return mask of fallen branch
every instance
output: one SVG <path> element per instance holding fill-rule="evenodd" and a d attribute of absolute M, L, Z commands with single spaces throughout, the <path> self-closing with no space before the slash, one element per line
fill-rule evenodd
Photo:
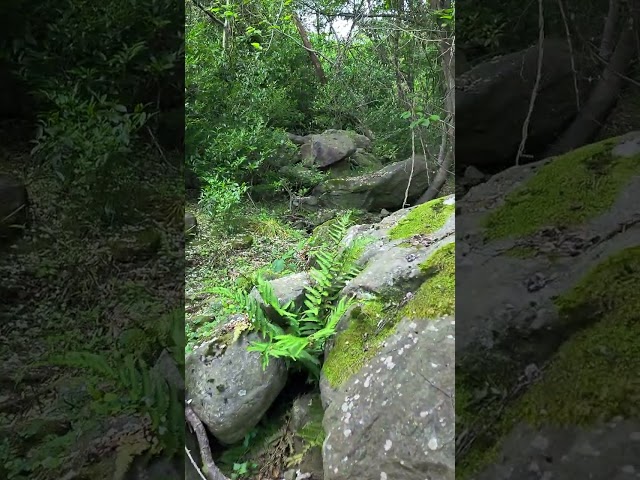
<path fill-rule="evenodd" d="M 185 417 L 193 429 L 197 437 L 198 442 L 203 465 L 203 472 L 196 466 L 194 461 L 186 447 L 185 450 L 197 471 L 199 472 L 202 478 L 206 478 L 208 480 L 229 480 L 218 468 L 214 463 L 209 443 L 204 425 L 190 406 L 185 406 Z"/>

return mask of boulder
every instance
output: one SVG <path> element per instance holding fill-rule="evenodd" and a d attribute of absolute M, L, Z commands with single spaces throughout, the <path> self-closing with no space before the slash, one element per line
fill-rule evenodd
<path fill-rule="evenodd" d="M 538 47 L 534 46 L 526 50 L 499 57 L 476 66 L 456 77 L 456 168 L 460 173 L 469 165 L 480 167 L 501 167 L 513 165 L 521 138 L 521 129 L 528 112 L 531 95 L 535 81 L 537 69 Z M 577 113 L 570 51 L 565 40 L 547 39 L 544 44 L 542 75 L 534 110 L 530 120 L 525 153 L 534 155 L 543 151 L 564 129 Z"/>
<path fill-rule="evenodd" d="M 271 358 L 267 367 L 263 369 L 261 353 L 255 352 L 247 352 L 247 347 L 254 341 L 264 341 L 257 332 L 242 335 L 235 342 L 231 341 L 232 333 L 206 342 L 194 349 L 193 353 L 187 355 L 185 365 L 187 396 L 194 411 L 215 437 L 223 444 L 232 444 L 239 441 L 256 426 L 283 388 L 288 376 L 285 362 L 281 359 Z"/>
<path fill-rule="evenodd" d="M 458 455 L 460 479 L 485 471 L 479 478 L 506 478 L 504 472 L 511 471 L 509 478 L 521 478 L 531 462 L 529 442 L 534 436 L 518 437 L 518 426 L 526 422 L 547 436 L 549 446 L 558 439 L 556 459 L 580 436 L 591 435 L 599 443 L 598 422 L 618 417 L 639 418 L 640 387 L 636 380 L 640 365 L 637 353 L 640 331 L 636 313 L 640 308 L 637 292 L 640 287 L 640 210 L 637 200 L 640 196 L 640 131 L 604 140 L 557 157 L 509 169 L 470 190 L 457 204 L 456 227 L 465 234 L 459 239 L 456 267 L 457 287 L 469 300 L 458 305 L 456 335 L 457 396 L 468 400 L 459 410 L 459 429 L 478 441 L 463 455 Z M 586 465 L 562 466 L 554 461 L 554 466 L 539 463 L 540 477 L 580 478 Z M 502 418 L 498 432 L 492 428 L 498 421 L 489 410 L 479 409 L 478 402 L 490 405 L 494 395 Z M 562 430 L 563 426 L 582 424 L 588 430 Z M 505 447 L 510 459 L 494 455 Z M 618 478 L 612 471 L 596 478 Z M 496 461 L 502 467 L 485 470 Z M 572 459 L 581 462 L 579 454 Z"/>
<path fill-rule="evenodd" d="M 435 175 L 434 165 L 427 165 L 426 157 L 416 154 L 415 159 L 409 158 L 403 161 L 392 163 L 377 171 L 356 176 L 332 179 L 322 182 L 312 190 L 311 196 L 318 198 L 320 205 L 324 207 L 373 211 L 377 212 L 384 208 L 391 210 L 402 208 L 407 186 L 411 180 L 407 201 L 410 203 L 415 200 L 428 188 L 430 181 Z"/>
<path fill-rule="evenodd" d="M 455 386 L 455 323 L 450 316 L 438 319 L 403 320 L 398 326 L 396 333 L 386 341 L 386 345 L 363 369 L 346 382 L 325 412 L 324 423 L 327 436 L 323 448 L 324 480 L 377 479 L 414 480 L 418 478 L 429 478 L 433 480 L 454 480 L 455 412 L 453 397 Z"/>
<path fill-rule="evenodd" d="M 197 232 L 197 221 L 196 216 L 189 212 L 185 212 L 184 223 L 185 221 L 185 229 L 184 227 L 185 236 L 189 237 L 194 236 Z"/>
<path fill-rule="evenodd" d="M 521 423 L 507 438 L 495 464 L 472 478 L 476 480 L 505 480 L 536 477 L 534 478 L 583 479 L 591 478 L 596 479 L 627 480 L 638 477 L 640 470 L 640 421 L 618 419 L 590 427 L 545 427 L 541 429 L 535 429 Z"/>
<path fill-rule="evenodd" d="M 356 134 L 355 132 L 343 130 L 327 130 L 321 134 L 311 135 L 304 137 L 300 137 L 289 135 L 289 138 L 295 143 L 303 142 L 300 151 L 300 156 L 304 165 L 314 165 L 319 168 L 325 168 L 337 163 L 349 157 L 359 149 L 369 149 L 371 142 L 366 136 Z"/>
<path fill-rule="evenodd" d="M 302 307 L 306 292 L 305 288 L 311 284 L 311 278 L 307 272 L 299 272 L 269 281 L 275 295 L 278 299 L 280 307 L 290 302 L 297 308 Z M 250 294 L 254 298 L 259 302 L 265 312 L 266 316 L 271 320 L 278 323 L 282 323 L 282 320 L 276 312 L 271 306 L 267 306 L 258 291 L 257 287 L 254 287 Z"/>

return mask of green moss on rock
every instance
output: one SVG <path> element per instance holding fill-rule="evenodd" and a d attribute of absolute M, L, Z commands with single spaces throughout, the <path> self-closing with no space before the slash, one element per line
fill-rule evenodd
<path fill-rule="evenodd" d="M 390 335 L 395 327 L 395 322 L 389 322 L 378 331 L 378 325 L 385 315 L 383 310 L 384 304 L 378 300 L 369 300 L 352 310 L 350 320 L 347 328 L 336 336 L 334 346 L 331 350 L 323 366 L 323 372 L 330 385 L 335 388 L 339 386 L 350 377 L 361 369 L 367 361 L 374 357 L 383 341 Z"/>
<path fill-rule="evenodd" d="M 561 425 L 589 424 L 603 417 L 607 419 L 617 415 L 637 417 L 640 413 L 640 317 L 640 297 L 636 294 L 640 289 L 640 247 L 633 247 L 614 255 L 596 267 L 575 287 L 556 301 L 562 320 L 575 325 L 581 322 L 591 325 L 576 334 L 560 348 L 542 382 L 536 385 L 525 395 L 515 411 L 514 415 L 534 425 L 546 424 Z"/>
<path fill-rule="evenodd" d="M 636 292 L 640 289 L 640 247 L 631 247 L 612 256 L 594 268 L 574 287 L 556 300 L 561 321 L 575 329 L 581 326 L 558 350 L 540 382 L 535 384 L 501 416 L 502 420 L 492 427 L 494 444 L 476 445 L 461 461 L 456 475 L 464 479 L 487 466 L 501 449 L 501 440 L 518 422 L 525 422 L 535 427 L 546 425 L 560 426 L 575 425 L 588 425 L 617 416 L 636 418 L 640 415 L 640 381 L 637 374 L 640 370 L 640 300 Z M 457 374 L 456 382 L 457 410 L 466 423 L 472 423 L 467 409 L 471 380 Z"/>
<path fill-rule="evenodd" d="M 416 319 L 427 318 L 436 318 L 441 316 L 453 314 L 455 310 L 455 243 L 451 242 L 439 249 L 421 265 L 421 269 L 429 276 L 423 283 L 415 296 L 400 313 L 400 317 L 407 317 Z"/>
<path fill-rule="evenodd" d="M 557 158 L 542 166 L 535 175 L 522 186 L 507 195 L 504 205 L 489 215 L 485 220 L 486 234 L 489 239 L 525 236 L 535 232 L 544 226 L 564 226 L 580 224 L 596 216 L 612 206 L 620 191 L 630 180 L 633 175 L 640 172 L 640 156 L 613 158 L 610 151 L 619 143 L 620 136 L 582 147 Z"/>
<path fill-rule="evenodd" d="M 446 197 L 441 197 L 420 205 L 411 210 L 406 216 L 399 221 L 397 225 L 390 230 L 389 235 L 390 239 L 403 239 L 419 234 L 427 234 L 435 232 L 442 227 L 450 216 L 455 213 L 455 204 L 444 204 Z"/>

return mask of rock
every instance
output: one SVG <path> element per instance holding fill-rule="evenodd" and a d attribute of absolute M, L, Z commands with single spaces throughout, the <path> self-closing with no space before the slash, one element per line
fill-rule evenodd
<path fill-rule="evenodd" d="M 414 480 L 418 478 L 437 480 L 454 480 L 455 428 L 455 410 L 453 400 L 455 388 L 455 359 L 454 322 L 451 316 L 433 320 L 406 320 L 399 324 L 397 333 L 388 339 L 384 348 L 357 374 L 344 384 L 325 412 L 324 423 L 327 434 L 323 449 L 324 480 L 371 479 L 385 478 L 399 480 Z"/>
<path fill-rule="evenodd" d="M 381 169 L 383 166 L 382 162 L 374 155 L 368 152 L 361 148 L 358 148 L 355 153 L 351 156 L 350 161 L 354 165 L 359 169 L 369 171 L 373 171 Z"/>
<path fill-rule="evenodd" d="M 537 69 L 537 45 L 526 50 L 503 56 L 478 65 L 456 78 L 456 169 L 461 172 L 469 165 L 481 167 L 513 165 L 521 138 L 521 128 L 527 114 Z M 571 63 L 571 55 L 565 39 L 546 39 L 544 45 L 542 78 L 532 117 L 529 126 L 526 154 L 541 153 L 564 129 L 577 112 Z"/>
<path fill-rule="evenodd" d="M 517 402 L 506 402 L 502 418 L 509 420 L 501 427 L 506 434 L 515 433 L 521 420 L 553 433 L 562 425 L 585 425 L 594 435 L 596 422 L 620 415 L 630 419 L 639 417 L 640 388 L 635 380 L 640 367 L 636 348 L 640 330 L 635 313 L 640 307 L 637 292 L 640 287 L 640 249 L 637 242 L 640 237 L 640 166 L 638 152 L 626 157 L 626 148 L 640 137 L 639 131 L 591 144 L 558 157 L 508 169 L 471 190 L 458 203 L 457 227 L 464 233 L 464 253 L 456 264 L 457 288 L 474 301 L 459 303 L 456 331 L 456 364 L 459 398 L 472 398 L 478 387 L 499 375 L 501 380 L 490 384 L 499 392 L 512 392 L 520 382 L 528 381 Z M 488 449 L 506 447 L 516 457 L 497 459 L 504 468 L 523 473 L 529 463 L 525 444 L 510 437 L 488 437 L 479 442 Z M 461 411 L 459 428 L 474 436 L 490 421 L 472 408 Z M 467 455 L 458 457 L 460 478 L 488 467 L 474 459 L 488 458 L 485 451 L 472 449 Z M 551 470 L 556 478 L 580 478 L 581 466 L 540 465 L 541 471 Z M 495 469 L 480 478 L 506 478 Z M 601 478 L 616 478 L 613 471 Z M 563 451 L 567 445 L 558 444 L 558 451 Z M 522 478 L 517 472 L 508 478 Z"/>
<path fill-rule="evenodd" d="M 544 478 L 573 479 L 585 478 L 625 480 L 638 477 L 640 470 L 640 423 L 636 420 L 619 420 L 586 428 L 570 427 L 547 427 L 537 430 L 525 425 L 518 425 L 508 436 L 501 454 L 494 465 L 471 478 L 475 480 L 505 480 L 519 478 Z"/>
<path fill-rule="evenodd" d="M 412 178 L 407 201 L 410 203 L 415 200 L 427 189 L 430 180 L 436 172 L 428 173 L 426 159 L 422 156 L 416 154 L 415 161 L 409 159 L 391 164 L 375 172 L 345 178 L 331 179 L 321 183 L 312 190 L 312 196 L 317 197 L 321 206 L 333 208 L 379 211 L 383 208 L 394 210 L 402 207 L 406 189 L 410 177 Z M 414 168 L 412 173 L 412 162 Z"/>
<path fill-rule="evenodd" d="M 390 215 L 390 212 L 386 209 L 383 208 L 380 212 L 380 214 L 382 217 L 386 217 L 386 216 Z"/>
<path fill-rule="evenodd" d="M 231 245 L 234 250 L 242 250 L 250 248 L 254 242 L 254 237 L 251 235 L 243 235 L 231 241 Z"/>
<path fill-rule="evenodd" d="M 27 223 L 29 203 L 27 190 L 23 183 L 13 176 L 5 174 L 0 174 L 0 241 L 15 238 L 16 236 Z"/>
<path fill-rule="evenodd" d="M 339 392 L 341 386 L 362 368 L 384 345 L 387 337 L 392 334 L 397 323 L 405 317 L 412 319 L 434 318 L 454 313 L 455 286 L 454 219 L 454 196 L 440 198 L 411 209 L 396 212 L 374 226 L 356 226 L 349 230 L 343 242 L 347 244 L 359 238 L 369 238 L 369 242 L 363 249 L 359 262 L 363 268 L 360 273 L 345 286 L 340 295 L 356 297 L 356 305 L 341 318 L 337 325 L 337 334 L 325 345 L 325 358 L 320 383 L 323 394 L 322 399 L 326 406 L 331 402 L 332 392 Z"/>
<path fill-rule="evenodd" d="M 269 281 L 275 295 L 278 299 L 281 307 L 291 301 L 298 308 L 302 307 L 304 299 L 306 294 L 305 287 L 310 285 L 311 280 L 308 272 L 299 272 Z M 281 322 L 282 320 L 271 306 L 267 306 L 262 299 L 256 287 L 255 286 L 249 294 L 254 298 L 260 302 L 268 318 L 275 322 Z"/>
<path fill-rule="evenodd" d="M 124 262 L 147 259 L 155 255 L 161 246 L 162 242 L 162 237 L 159 231 L 153 228 L 147 228 L 131 233 L 120 239 L 110 241 L 109 246 L 111 254 L 114 260 Z"/>
<path fill-rule="evenodd" d="M 267 367 L 263 370 L 261 353 L 255 352 L 247 352 L 247 348 L 252 341 L 264 341 L 257 333 L 253 332 L 248 335 L 244 334 L 235 342 L 230 344 L 222 343 L 220 339 L 208 341 L 197 347 L 187 356 L 185 369 L 187 390 L 187 398 L 193 401 L 191 405 L 194 411 L 217 439 L 224 444 L 232 444 L 241 440 L 260 420 L 285 385 L 287 378 L 287 370 L 285 362 L 281 359 L 271 358 Z"/>
<path fill-rule="evenodd" d="M 196 216 L 189 212 L 185 212 L 185 229 L 184 229 L 186 237 L 194 237 L 197 233 L 197 221 Z"/>
<path fill-rule="evenodd" d="M 160 376 L 166 380 L 168 384 L 179 391 L 184 391 L 185 387 L 184 383 L 184 379 L 182 375 L 181 370 L 176 362 L 168 350 L 164 349 L 158 358 L 153 368 Z"/>
<path fill-rule="evenodd" d="M 478 168 L 470 165 L 465 170 L 463 178 L 463 182 L 469 187 L 478 185 L 487 179 L 487 176 L 481 172 Z"/>
<path fill-rule="evenodd" d="M 342 131 L 331 130 L 319 135 L 311 135 L 308 142 L 301 146 L 300 151 L 300 155 L 303 165 L 314 165 L 319 168 L 327 167 L 340 161 L 348 157 L 356 151 L 357 146 L 351 135 Z"/>
<path fill-rule="evenodd" d="M 287 138 L 293 143 L 297 145 L 302 145 L 309 141 L 309 136 L 302 136 L 290 133 L 286 133 Z"/>

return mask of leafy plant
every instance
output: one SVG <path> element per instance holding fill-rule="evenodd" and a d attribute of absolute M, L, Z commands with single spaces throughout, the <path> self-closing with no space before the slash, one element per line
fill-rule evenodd
<path fill-rule="evenodd" d="M 299 363 L 316 378 L 320 377 L 320 358 L 326 341 L 334 334 L 338 322 L 353 304 L 353 299 L 346 297 L 338 298 L 339 293 L 347 283 L 361 271 L 356 262 L 363 242 L 355 242 L 348 246 L 339 245 L 351 223 L 351 215 L 348 213 L 337 218 L 327 230 L 326 241 L 314 253 L 316 264 L 309 272 L 313 282 L 305 287 L 306 292 L 302 308 L 296 309 L 292 301 L 281 305 L 270 283 L 259 274 L 256 284 L 256 288 L 265 304 L 272 309 L 286 324 L 286 330 L 268 319 L 260 302 L 251 294 L 236 288 L 215 287 L 207 291 L 225 296 L 235 310 L 247 314 L 256 330 L 267 339 L 263 342 L 254 342 L 248 347 L 249 351 L 260 352 L 263 356 L 263 367 L 267 366 L 270 358 L 281 358 Z"/>

